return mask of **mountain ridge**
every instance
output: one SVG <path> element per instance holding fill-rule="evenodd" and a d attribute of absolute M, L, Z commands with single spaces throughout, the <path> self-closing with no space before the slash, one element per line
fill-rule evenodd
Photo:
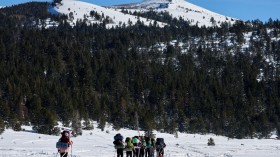
<path fill-rule="evenodd" d="M 81 1 L 69 0 L 62 0 L 61 4 L 57 4 L 53 7 L 49 7 L 49 11 L 54 14 L 58 14 L 59 13 L 68 15 L 70 19 L 70 22 L 74 25 L 78 20 L 82 20 L 87 22 L 88 24 L 93 23 L 101 24 L 102 20 L 96 17 L 92 16 L 92 11 L 99 15 L 100 17 L 109 22 L 105 25 L 109 28 L 116 26 L 120 26 L 124 24 L 129 25 L 135 25 L 139 20 L 145 24 L 145 25 L 149 25 L 149 24 L 154 22 L 154 20 L 151 20 L 144 18 L 122 13 L 122 12 L 100 6 L 93 4 Z M 159 26 L 162 27 L 166 24 L 159 22 Z"/>
<path fill-rule="evenodd" d="M 160 12 L 167 12 L 177 19 L 182 18 L 190 23 L 190 25 L 207 26 L 205 27 L 218 26 L 223 22 L 234 23 L 237 19 L 219 14 L 198 6 L 183 0 L 145 0 L 139 3 L 127 4 L 113 6 L 113 8 L 124 9 L 128 9 L 133 11 L 146 12 L 152 9 L 155 11 Z"/>
<path fill-rule="evenodd" d="M 168 12 L 173 18 L 182 19 L 189 22 L 190 25 L 196 25 L 200 27 L 204 26 L 208 27 L 215 26 L 220 26 L 222 22 L 234 23 L 237 19 L 225 16 L 208 10 L 190 3 L 183 0 L 145 0 L 139 3 L 120 4 L 107 7 L 104 7 L 89 3 L 81 1 L 69 0 L 62 0 L 62 3 L 57 5 L 50 9 L 50 12 L 55 13 L 59 13 L 68 15 L 72 14 L 72 20 L 73 24 L 79 20 L 86 20 L 90 23 L 99 23 L 101 22 L 89 16 L 91 11 L 96 11 L 98 14 L 103 15 L 108 18 L 110 22 L 106 26 L 111 27 L 123 24 L 130 25 L 135 25 L 139 20 L 145 25 L 149 25 L 155 22 L 154 20 L 127 14 L 121 12 L 122 9 L 126 9 L 135 12 L 147 12 L 151 10 L 151 9 L 157 12 Z M 160 27 L 167 25 L 159 21 L 156 21 Z"/>

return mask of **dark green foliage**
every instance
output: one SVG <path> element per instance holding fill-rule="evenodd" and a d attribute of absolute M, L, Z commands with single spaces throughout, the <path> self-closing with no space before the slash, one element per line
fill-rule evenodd
<path fill-rule="evenodd" d="M 21 131 L 22 130 L 20 122 L 17 122 L 12 125 L 12 129 L 15 131 Z"/>
<path fill-rule="evenodd" d="M 124 128 L 151 130 L 156 129 L 171 133 L 181 132 L 202 133 L 214 133 L 239 138 L 259 136 L 264 138 L 279 125 L 280 111 L 280 92 L 279 64 L 270 64 L 265 58 L 274 57 L 274 63 L 279 62 L 280 42 L 274 40 L 280 27 L 279 21 L 270 21 L 267 25 L 254 20 L 250 23 L 238 22 L 231 27 L 225 22 L 221 28 L 216 27 L 210 28 L 190 26 L 185 22 L 178 20 L 163 28 L 159 28 L 152 24 L 149 28 L 139 23 L 135 26 L 107 29 L 103 26 L 97 25 L 88 26 L 80 21 L 75 27 L 71 27 L 66 23 L 60 22 L 58 27 L 43 29 L 25 23 L 31 18 L 48 17 L 63 20 L 58 17 L 53 17 L 42 12 L 35 15 L 18 11 L 12 8 L 0 9 L 0 117 L 11 125 L 29 122 L 41 133 L 54 134 L 56 122 L 60 121 L 68 127 L 72 121 L 79 129 L 81 120 L 96 120 L 99 124 L 99 128 L 104 130 L 106 122 L 113 124 L 115 129 Z M 243 33 L 251 32 L 258 36 L 258 40 L 250 39 L 248 49 L 241 49 L 244 38 Z M 20 20 L 12 14 L 24 14 L 28 20 Z M 165 22 L 172 21 L 169 16 L 162 13 L 155 18 L 166 17 Z M 271 33 L 267 33 L 266 28 L 275 29 Z M 164 42 L 167 47 L 157 47 Z M 171 44 L 172 40 L 176 39 L 177 43 Z M 226 43 L 231 39 L 232 45 Z M 96 16 L 93 11 L 91 16 Z"/>
<path fill-rule="evenodd" d="M 51 135 L 53 135 L 57 136 L 61 135 L 61 131 L 60 128 L 56 127 L 54 127 L 51 131 Z"/>
<path fill-rule="evenodd" d="M 36 120 L 32 122 L 33 128 L 34 130 L 38 131 L 38 133 L 46 134 L 53 135 L 51 134 L 56 134 L 57 130 L 56 132 L 55 126 L 57 125 L 57 120 L 55 114 L 55 112 L 51 112 L 48 110 L 41 109 L 39 114 L 38 117 L 35 118 Z"/>
<path fill-rule="evenodd" d="M 83 126 L 86 126 L 82 129 L 87 130 L 93 130 L 94 128 L 93 124 L 88 120 L 86 120 L 83 124 Z"/>
<path fill-rule="evenodd" d="M 82 131 L 81 131 L 82 129 L 80 116 L 78 112 L 74 112 L 72 118 L 72 132 L 74 135 L 75 136 L 82 135 Z"/>
<path fill-rule="evenodd" d="M 0 136 L 5 130 L 5 126 L 4 122 L 0 117 Z"/>
<path fill-rule="evenodd" d="M 5 7 L 0 9 L 0 15 L 1 19 L 0 22 L 5 22 L 7 23 L 2 23 L 2 27 L 4 25 L 12 27 L 22 26 L 23 25 L 26 27 L 37 27 L 37 26 L 40 22 L 38 21 L 43 20 L 49 18 L 60 22 L 66 19 L 68 17 L 65 15 L 55 15 L 51 14 L 48 10 L 48 8 L 50 5 L 50 3 L 44 2 L 28 2 L 30 3 L 26 3 L 15 5 L 11 7 Z M 13 22 L 12 26 L 9 22 Z"/>
<path fill-rule="evenodd" d="M 49 3 L 33 2 L 29 2 L 31 3 L 27 3 L 16 5 L 12 7 L 8 7 L 2 8 L 0 12 L 5 14 L 6 16 L 13 17 L 17 18 L 18 20 L 30 18 L 37 18 L 44 19 L 48 17 L 49 16 L 51 16 L 48 10 Z"/>
<path fill-rule="evenodd" d="M 279 139 L 280 137 L 280 124 L 278 122 L 277 128 L 276 132 L 277 130 L 277 135 Z"/>

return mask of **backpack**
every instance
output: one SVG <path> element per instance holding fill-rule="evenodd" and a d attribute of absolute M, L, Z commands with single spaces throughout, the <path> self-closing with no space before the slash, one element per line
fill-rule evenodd
<path fill-rule="evenodd" d="M 69 130 L 65 130 L 60 134 L 62 135 L 58 142 L 56 144 L 56 148 L 59 149 L 67 149 L 69 147 L 70 139 L 70 132 Z"/>
<path fill-rule="evenodd" d="M 164 148 L 165 146 L 164 139 L 162 138 L 157 138 L 156 143 L 156 149 L 159 150 Z"/>
<path fill-rule="evenodd" d="M 136 135 L 134 138 L 133 136 L 132 143 L 139 143 L 138 137 Z"/>
<path fill-rule="evenodd" d="M 113 144 L 118 146 L 123 144 L 121 140 L 115 140 L 113 143 Z"/>
<path fill-rule="evenodd" d="M 147 137 L 145 139 L 146 143 L 146 147 L 149 148 L 153 147 L 152 146 L 151 138 Z"/>
<path fill-rule="evenodd" d="M 120 149 L 125 148 L 125 147 L 122 141 L 121 140 L 117 140 L 113 142 L 115 149 Z"/>
<path fill-rule="evenodd" d="M 115 141 L 120 140 L 122 141 L 123 140 L 123 136 L 122 135 L 118 133 L 118 134 L 115 135 L 114 138 Z"/>
<path fill-rule="evenodd" d="M 68 143 L 63 143 L 65 142 L 58 141 L 56 144 L 56 148 L 59 149 L 67 149 L 69 147 Z"/>
<path fill-rule="evenodd" d="M 114 142 L 113 143 L 115 147 L 115 149 L 119 149 L 124 148 L 123 140 L 123 136 L 120 134 L 116 134 L 114 137 Z"/>

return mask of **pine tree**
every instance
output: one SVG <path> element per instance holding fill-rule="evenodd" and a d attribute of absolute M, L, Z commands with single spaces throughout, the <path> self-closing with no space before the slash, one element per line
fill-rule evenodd
<path fill-rule="evenodd" d="M 0 18 L 0 117 L 6 122 L 8 127 L 30 122 L 34 125 L 36 129 L 46 127 L 51 131 L 57 119 L 69 127 L 74 111 L 80 114 L 79 120 L 98 121 L 100 127 L 104 129 L 106 122 L 112 123 L 116 128 L 127 127 L 134 129 L 154 129 L 172 132 L 176 131 L 202 133 L 208 132 L 241 138 L 252 137 L 257 134 L 266 137 L 269 133 L 277 128 L 280 110 L 279 103 L 279 67 L 275 63 L 279 62 L 279 44 L 277 35 L 280 22 L 270 20 L 265 24 L 258 20 L 250 22 L 237 22 L 232 25 L 224 23 L 219 27 L 203 27 L 191 26 L 181 18 L 175 20 L 166 12 L 157 13 L 153 11 L 142 13 L 123 11 L 127 13 L 149 18 L 168 23 L 167 27 L 161 28 L 151 24 L 148 28 L 139 22 L 134 26 L 129 27 L 122 25 L 113 29 L 108 29 L 96 24 L 89 26 L 82 22 L 78 22 L 76 26 L 72 27 L 65 20 L 67 15 L 60 16 L 48 14 L 48 3 L 35 2 L 1 9 Z M 39 24 L 39 19 L 50 18 L 59 22 L 59 26 L 48 29 L 34 26 L 34 21 Z M 90 15 L 102 21 L 106 25 L 110 20 L 92 11 Z M 245 41 L 244 35 L 253 32 L 250 40 L 245 42 L 250 46 L 246 50 L 241 48 Z M 165 51 L 160 48 L 162 44 L 166 45 Z M 154 114 L 147 114 L 148 110 L 153 110 Z M 177 40 L 176 44 L 170 44 L 172 40 Z M 46 113 L 46 108 L 53 113 Z M 211 19 L 214 25 L 216 19 Z M 267 29 L 273 30 L 267 34 Z M 48 115 L 42 117 L 42 113 Z"/>
<path fill-rule="evenodd" d="M 81 121 L 79 113 L 76 111 L 73 113 L 72 121 L 72 125 L 73 135 L 75 136 L 82 135 L 82 132 Z"/>
<path fill-rule="evenodd" d="M 5 130 L 5 126 L 4 122 L 0 116 L 0 136 Z"/>

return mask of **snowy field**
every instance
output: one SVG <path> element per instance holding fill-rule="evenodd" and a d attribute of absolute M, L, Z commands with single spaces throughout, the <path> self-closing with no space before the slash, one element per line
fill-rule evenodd
<path fill-rule="evenodd" d="M 280 157 L 280 140 L 270 139 L 245 139 L 247 140 L 229 139 L 225 137 L 212 135 L 184 134 L 179 134 L 177 139 L 174 135 L 155 132 L 156 137 L 163 137 L 167 146 L 165 150 L 166 152 L 165 157 Z M 54 157 L 58 156 L 55 145 L 59 138 L 59 136 L 51 136 L 33 133 L 28 131 L 28 126 L 26 130 L 27 131 L 15 132 L 11 130 L 6 130 L 0 137 L 0 157 Z M 138 135 L 138 131 L 124 130 L 114 131 L 111 127 L 107 127 L 104 132 L 96 128 L 91 131 L 83 131 L 83 135 L 76 138 L 72 137 L 73 144 L 72 155 L 74 157 L 115 157 L 116 155 L 113 144 L 113 138 L 116 133 L 121 133 L 124 137 Z M 214 146 L 207 146 L 208 139 L 212 137 L 216 145 Z M 109 130 L 109 134 L 105 132 Z M 140 132 L 140 134 L 144 134 L 144 132 Z"/>
<path fill-rule="evenodd" d="M 224 137 L 212 135 L 184 134 L 179 134 L 177 139 L 174 135 L 155 132 L 156 137 L 163 137 L 167 146 L 165 150 L 166 152 L 165 156 L 168 157 L 279 157 L 280 151 L 280 141 L 273 139 L 244 139 L 246 140 L 230 139 Z M 0 137 L 0 157 L 54 157 L 58 156 L 55 145 L 59 138 L 59 136 L 51 136 L 33 133 L 28 130 L 30 128 L 25 127 L 26 131 L 16 132 L 7 129 Z M 116 156 L 113 144 L 113 138 L 116 133 L 120 133 L 125 137 L 131 137 L 139 134 L 137 131 L 126 130 L 124 129 L 118 131 L 114 131 L 111 127 L 106 127 L 104 132 L 96 128 L 91 131 L 83 131 L 83 135 L 76 138 L 72 137 L 72 141 L 74 142 L 72 149 L 72 154 L 70 153 L 73 157 L 112 157 Z M 212 137 L 214 139 L 216 146 L 207 146 L 208 139 Z M 142 134 L 145 132 L 139 132 Z"/>

